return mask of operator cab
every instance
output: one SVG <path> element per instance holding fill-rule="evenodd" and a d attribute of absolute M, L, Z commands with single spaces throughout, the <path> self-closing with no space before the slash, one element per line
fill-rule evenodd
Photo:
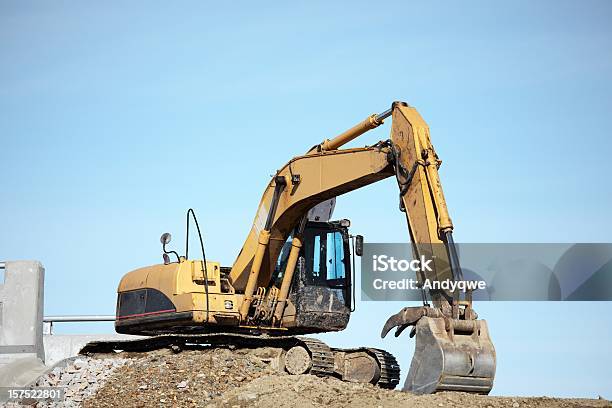
<path fill-rule="evenodd" d="M 348 229 L 350 222 L 346 220 L 326 222 L 308 221 L 302 235 L 302 246 L 299 259 L 293 279 L 289 300 L 295 306 L 295 328 L 306 333 L 344 329 L 348 323 L 353 301 L 353 292 L 351 264 L 350 239 Z M 286 268 L 290 250 L 292 236 L 289 236 L 280 253 L 272 279 L 272 283 L 278 287 L 281 283 Z"/>

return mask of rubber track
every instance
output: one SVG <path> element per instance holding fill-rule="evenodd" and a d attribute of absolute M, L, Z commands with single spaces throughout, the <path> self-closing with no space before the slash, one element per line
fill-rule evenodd
<path fill-rule="evenodd" d="M 382 349 L 361 347 L 359 348 L 352 348 L 348 349 L 336 348 L 331 349 L 334 351 L 350 353 L 357 352 L 364 352 L 375 358 L 379 365 L 381 373 L 379 379 L 375 385 L 387 389 L 394 389 L 399 382 L 400 376 L 400 369 L 399 364 L 394 356 L 390 353 Z"/>
<path fill-rule="evenodd" d="M 309 373 L 319 376 L 331 376 L 334 372 L 334 357 L 333 352 L 327 344 L 317 339 L 313 338 L 300 336 L 298 338 L 308 350 L 312 359 L 312 367 Z"/>
<path fill-rule="evenodd" d="M 400 367 L 395 357 L 390 353 L 382 349 L 368 348 L 368 351 L 376 357 L 380 365 L 381 371 L 381 375 L 379 380 L 376 385 L 382 388 L 389 389 L 393 389 L 398 385 L 400 376 Z"/>

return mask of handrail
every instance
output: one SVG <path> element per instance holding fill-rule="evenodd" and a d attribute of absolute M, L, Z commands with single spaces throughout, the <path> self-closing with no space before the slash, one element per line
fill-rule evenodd
<path fill-rule="evenodd" d="M 115 321 L 117 316 L 111 315 L 58 315 L 56 316 L 46 316 L 43 318 L 43 322 L 81 322 L 104 321 Z"/>
<path fill-rule="evenodd" d="M 43 334 L 48 335 L 53 335 L 53 323 L 63 323 L 70 322 L 68 323 L 79 322 L 96 322 L 115 321 L 117 316 L 111 315 L 58 315 L 54 316 L 47 316 L 43 317 Z"/>

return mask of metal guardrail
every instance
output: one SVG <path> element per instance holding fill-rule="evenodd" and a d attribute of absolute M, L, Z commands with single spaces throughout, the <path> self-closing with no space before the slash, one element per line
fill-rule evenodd
<path fill-rule="evenodd" d="M 115 321 L 116 317 L 113 315 L 59 315 L 55 316 L 47 316 L 43 317 L 43 334 L 49 335 L 53 334 L 53 323 L 78 322 L 94 322 Z"/>
<path fill-rule="evenodd" d="M 81 322 L 104 321 L 115 321 L 116 317 L 113 315 L 58 315 L 56 316 L 46 316 L 43 318 L 43 322 Z"/>

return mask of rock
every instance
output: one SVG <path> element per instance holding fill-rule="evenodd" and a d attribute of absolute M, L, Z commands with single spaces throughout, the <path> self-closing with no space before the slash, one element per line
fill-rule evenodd
<path fill-rule="evenodd" d="M 73 362 L 74 367 L 78 369 L 81 369 L 87 366 L 88 364 L 89 363 L 85 360 L 78 358 Z"/>
<path fill-rule="evenodd" d="M 70 373 L 64 373 L 60 378 L 59 385 L 62 386 L 67 386 L 72 380 L 74 376 L 74 375 Z"/>
<path fill-rule="evenodd" d="M 252 401 L 258 398 L 256 393 L 246 393 L 239 396 L 239 399 L 247 401 Z"/>
<path fill-rule="evenodd" d="M 65 372 L 70 373 L 75 373 L 79 370 L 72 364 L 66 365 Z"/>
<path fill-rule="evenodd" d="M 187 388 L 188 386 L 188 381 L 183 381 L 179 382 L 176 386 L 177 388 L 182 389 Z"/>

